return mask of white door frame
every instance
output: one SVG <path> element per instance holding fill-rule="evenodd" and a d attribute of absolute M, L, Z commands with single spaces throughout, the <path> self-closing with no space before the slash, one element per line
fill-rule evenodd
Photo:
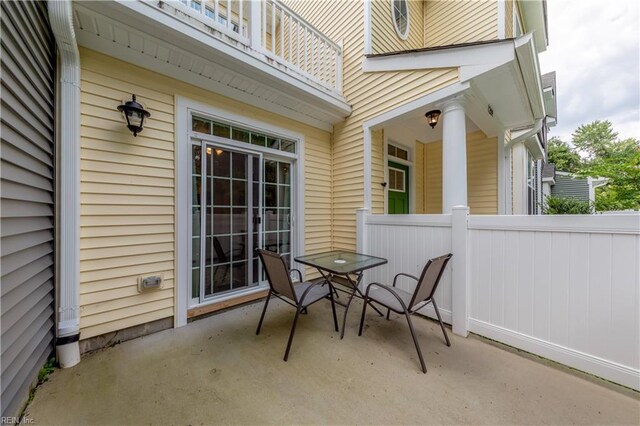
<path fill-rule="evenodd" d="M 191 186 L 190 164 L 191 160 L 191 138 L 203 139 L 217 143 L 229 144 L 230 140 L 191 131 L 191 116 L 194 112 L 213 119 L 297 141 L 295 154 L 238 142 L 232 144 L 235 149 L 249 149 L 275 159 L 278 157 L 292 161 L 292 207 L 295 211 L 292 217 L 294 230 L 292 234 L 292 258 L 303 255 L 305 246 L 304 235 L 304 183 L 304 135 L 269 123 L 233 113 L 229 111 L 177 95 L 175 101 L 175 159 L 175 204 L 176 218 L 174 236 L 175 241 L 174 316 L 174 327 L 179 327 L 187 324 L 187 311 L 195 306 L 190 305 L 190 280 L 191 268 L 189 263 L 191 210 L 190 190 Z M 214 299 L 198 306 L 203 306 L 263 290 L 265 287 L 258 286 Z"/>
<path fill-rule="evenodd" d="M 384 214 L 388 214 L 388 201 L 389 161 L 397 163 L 409 167 L 409 213 L 411 214 L 415 213 L 415 179 L 415 166 L 414 162 L 415 156 L 415 140 L 413 148 L 397 142 L 393 139 L 389 138 L 385 136 L 383 141 L 384 181 L 388 183 L 384 188 Z M 388 154 L 388 148 L 389 144 L 405 150 L 408 152 L 408 160 L 404 160 L 396 157 L 390 157 Z"/>

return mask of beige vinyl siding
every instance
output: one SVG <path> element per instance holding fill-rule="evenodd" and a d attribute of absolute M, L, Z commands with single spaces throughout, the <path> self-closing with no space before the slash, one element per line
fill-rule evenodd
<path fill-rule="evenodd" d="M 414 214 L 423 213 L 425 210 L 425 166 L 424 162 L 425 152 L 425 145 L 418 141 L 416 141 L 414 151 L 414 179 L 415 183 L 414 196 L 415 201 Z"/>
<path fill-rule="evenodd" d="M 363 122 L 429 93 L 441 89 L 458 81 L 458 69 L 443 69 L 400 72 L 362 73 L 362 60 L 364 49 L 364 15 L 363 2 L 358 1 L 340 2 L 341 14 L 335 14 L 335 1 L 309 1 L 300 0 L 287 2 L 299 14 L 333 40 L 342 40 L 344 45 L 343 56 L 344 95 L 354 111 L 346 120 L 334 126 L 332 179 L 333 183 L 333 249 L 353 250 L 355 246 L 355 209 L 362 208 L 364 201 Z M 372 199 L 378 189 L 374 180 L 372 184 Z"/>
<path fill-rule="evenodd" d="M 481 130 L 467 135 L 467 184 L 468 202 L 471 214 L 490 214 L 494 215 L 498 214 L 498 141 L 497 137 L 491 138 L 487 138 Z"/>
<path fill-rule="evenodd" d="M 372 131 L 372 171 L 372 175 L 371 179 L 372 185 L 372 213 L 379 214 L 384 214 L 385 198 L 385 191 L 381 183 L 385 181 L 384 152 L 384 130 Z"/>
<path fill-rule="evenodd" d="M 243 115 L 304 135 L 305 195 L 305 251 L 310 253 L 331 250 L 331 145 L 329 133 L 251 106 L 160 75 L 87 49 L 81 49 L 81 254 L 80 298 L 81 310 L 81 338 L 84 339 L 174 315 L 174 288 L 187 285 L 177 279 L 175 260 L 175 170 L 175 96 L 181 96 L 224 109 L 232 114 Z M 123 117 L 115 108 L 124 100 L 128 100 L 133 92 L 152 114 L 143 132 L 134 138 L 126 128 Z M 164 289 L 142 294 L 137 293 L 137 276 L 158 273 L 164 274 Z"/>
<path fill-rule="evenodd" d="M 467 134 L 467 184 L 468 202 L 471 214 L 497 214 L 498 205 L 497 170 L 497 138 L 487 138 L 481 130 L 476 132 Z M 442 213 L 442 141 L 429 143 L 424 146 L 424 191 L 425 207 L 424 211 L 416 213 L 437 214 Z"/>
<path fill-rule="evenodd" d="M 117 69 L 106 67 L 104 62 L 99 64 L 83 55 L 81 89 L 81 238 L 80 271 L 81 338 L 85 339 L 139 323 L 141 315 L 147 321 L 173 316 L 174 278 L 174 97 L 151 87 L 141 87 L 114 77 L 120 74 Z M 153 120 L 149 120 L 143 132 L 135 138 L 124 126 L 122 116 L 114 107 L 130 97 L 135 92 L 152 114 Z M 142 294 L 137 293 L 137 275 L 163 273 L 165 280 L 163 290 Z"/>
<path fill-rule="evenodd" d="M 371 33 L 372 53 L 384 53 L 421 48 L 424 42 L 423 31 L 424 19 L 423 0 L 408 0 L 409 16 L 409 34 L 405 40 L 399 37 L 395 28 L 392 12 L 392 0 L 371 0 Z"/>
<path fill-rule="evenodd" d="M 426 144 L 424 151 L 424 178 L 425 182 L 424 186 L 425 208 L 424 214 L 442 214 L 442 143 L 439 141 Z"/>
<path fill-rule="evenodd" d="M 514 0 L 505 0 L 505 37 L 510 38 L 514 36 L 513 26 L 514 24 L 513 16 L 514 14 Z"/>
<path fill-rule="evenodd" d="M 497 0 L 427 0 L 424 9 L 424 39 L 425 47 L 431 47 L 480 41 L 493 40 L 497 38 Z"/>

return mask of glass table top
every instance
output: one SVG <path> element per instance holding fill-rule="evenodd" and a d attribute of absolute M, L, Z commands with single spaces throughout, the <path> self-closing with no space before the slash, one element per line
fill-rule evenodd
<path fill-rule="evenodd" d="M 332 251 L 327 252 L 296 257 L 295 261 L 306 265 L 311 266 L 336 274 L 344 274 L 358 272 L 381 265 L 386 264 L 388 259 L 345 251 Z"/>

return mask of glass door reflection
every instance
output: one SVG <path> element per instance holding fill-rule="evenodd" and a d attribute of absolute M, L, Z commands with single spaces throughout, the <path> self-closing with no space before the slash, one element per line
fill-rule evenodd
<path fill-rule="evenodd" d="M 254 248 L 260 245 L 260 223 L 259 219 L 260 193 L 259 179 L 261 158 L 259 154 L 250 154 L 203 142 L 200 146 L 193 146 L 193 178 L 192 191 L 193 195 L 192 254 L 192 297 L 203 301 L 217 294 L 259 284 L 254 277 L 257 269 L 254 263 Z"/>

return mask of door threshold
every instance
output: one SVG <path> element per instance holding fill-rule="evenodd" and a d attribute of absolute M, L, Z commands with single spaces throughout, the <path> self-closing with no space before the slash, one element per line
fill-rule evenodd
<path fill-rule="evenodd" d="M 248 293 L 240 294 L 236 297 L 231 297 L 227 299 L 188 309 L 187 312 L 187 320 L 192 319 L 197 317 L 226 309 L 263 298 L 267 296 L 269 290 L 268 288 Z"/>

